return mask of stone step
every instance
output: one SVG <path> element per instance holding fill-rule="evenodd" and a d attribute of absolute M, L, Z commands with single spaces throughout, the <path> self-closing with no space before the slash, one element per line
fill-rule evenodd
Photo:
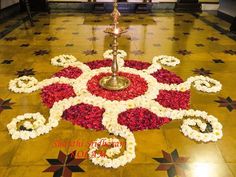
<path fill-rule="evenodd" d="M 178 12 L 201 12 L 201 3 L 177 3 L 175 4 L 175 8 L 174 10 Z"/>
<path fill-rule="evenodd" d="M 93 13 L 105 13 L 105 10 L 104 3 L 99 4 L 101 3 L 97 4 L 95 4 L 94 7 Z"/>

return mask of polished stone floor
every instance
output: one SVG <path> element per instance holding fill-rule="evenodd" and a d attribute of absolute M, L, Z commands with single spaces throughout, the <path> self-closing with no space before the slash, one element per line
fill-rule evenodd
<path fill-rule="evenodd" d="M 185 80 L 189 77 L 197 74 L 192 70 L 201 69 L 201 73 L 220 81 L 224 85 L 221 92 L 213 94 L 201 93 L 192 88 L 191 93 L 191 107 L 195 109 L 204 110 L 217 117 L 224 127 L 223 131 L 224 135 L 222 139 L 215 143 L 198 143 L 189 139 L 181 134 L 179 128 L 181 121 L 174 121 L 164 126 L 159 130 L 150 130 L 134 132 L 137 143 L 136 159 L 124 167 L 116 169 L 106 169 L 94 165 L 88 160 L 84 160 L 80 165 L 84 172 L 73 173 L 73 177 L 81 176 L 92 177 L 98 176 L 103 177 L 174 177 L 176 173 L 172 170 L 161 171 L 155 170 L 160 164 L 152 158 L 163 158 L 162 150 L 171 153 L 176 149 L 180 157 L 187 157 L 187 168 L 183 170 L 187 177 L 236 177 L 236 94 L 235 90 L 236 82 L 236 41 L 227 32 L 229 24 L 207 13 L 197 15 L 168 12 L 162 12 L 149 15 L 133 14 L 123 15 L 120 20 L 120 26 L 128 27 L 128 31 L 119 40 L 119 48 L 125 50 L 128 54 L 127 58 L 145 61 L 150 61 L 156 55 L 172 55 L 181 59 L 181 64 L 174 68 L 167 68 L 176 73 Z M 104 30 L 111 21 L 109 15 L 101 15 L 70 13 L 45 14 L 41 13 L 34 16 L 35 27 L 30 27 L 27 23 L 23 23 L 8 34 L 0 39 L 0 160 L 0 177 L 50 177 L 54 174 L 43 172 L 49 165 L 46 159 L 56 159 L 60 150 L 67 154 L 75 150 L 82 152 L 88 150 L 87 146 L 79 147 L 55 146 L 57 140 L 64 142 L 71 141 L 89 142 L 99 137 L 105 137 L 109 134 L 105 131 L 93 131 L 74 126 L 70 122 L 62 120 L 58 127 L 54 128 L 50 133 L 28 141 L 12 140 L 8 133 L 6 126 L 15 116 L 29 112 L 40 112 L 47 117 L 49 110 L 43 106 L 38 92 L 27 94 L 16 94 L 7 90 L 8 82 L 17 77 L 18 72 L 27 69 L 39 80 L 46 79 L 61 68 L 50 65 L 50 58 L 62 54 L 71 54 L 77 57 L 82 62 L 102 59 L 103 52 L 109 48 L 111 38 L 104 34 Z M 0 25 L 0 32 L 7 28 L 12 29 L 15 23 L 21 22 L 21 17 L 16 17 Z M 219 107 L 220 103 L 214 102 L 220 97 L 224 98 L 224 107 Z M 179 172 L 179 177 L 185 176 Z"/>

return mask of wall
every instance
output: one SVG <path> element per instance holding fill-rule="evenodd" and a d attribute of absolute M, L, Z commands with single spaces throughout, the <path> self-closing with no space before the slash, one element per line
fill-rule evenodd
<path fill-rule="evenodd" d="M 220 6 L 219 11 L 220 11 L 224 13 L 233 17 L 236 17 L 236 0 L 220 0 Z"/>
<path fill-rule="evenodd" d="M 0 0 L 1 4 L 0 5 L 1 9 L 5 8 L 14 4 L 18 3 L 20 1 L 18 0 Z"/>

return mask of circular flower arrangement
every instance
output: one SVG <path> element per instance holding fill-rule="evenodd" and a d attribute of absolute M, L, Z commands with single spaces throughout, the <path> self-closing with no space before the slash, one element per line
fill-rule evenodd
<path fill-rule="evenodd" d="M 52 78 L 44 80 L 40 82 L 33 77 L 25 76 L 10 81 L 9 86 L 10 90 L 17 93 L 29 93 L 41 89 L 41 95 L 43 102 L 50 110 L 50 115 L 47 122 L 45 118 L 39 113 L 21 115 L 13 119 L 7 126 L 10 133 L 13 139 L 21 139 L 26 140 L 47 133 L 57 126 L 61 118 L 88 129 L 101 130 L 105 129 L 110 133 L 125 139 L 126 143 L 124 150 L 121 145 L 117 146 L 112 145 L 121 142 L 116 138 L 101 138 L 96 140 L 92 143 L 88 154 L 91 160 L 94 164 L 110 168 L 117 168 L 131 162 L 135 157 L 135 139 L 133 131 L 148 129 L 155 129 L 169 122 L 173 119 L 184 119 L 181 128 L 183 134 L 193 140 L 205 142 L 216 141 L 222 137 L 222 126 L 214 116 L 210 115 L 203 111 L 190 109 L 190 88 L 192 84 L 199 91 L 212 93 L 221 90 L 221 83 L 209 77 L 197 76 L 188 78 L 185 82 L 179 77 L 173 73 L 161 67 L 160 63 L 169 66 L 174 66 L 179 63 L 179 59 L 168 56 L 164 56 L 154 57 L 152 63 L 143 62 L 132 60 L 123 60 L 127 53 L 120 51 L 118 61 L 120 69 L 118 74 L 129 78 L 131 82 L 129 87 L 120 91 L 109 91 L 104 89 L 99 86 L 99 80 L 104 76 L 110 75 L 111 57 L 111 51 L 106 51 L 103 56 L 107 59 L 93 61 L 85 64 L 78 61 L 72 55 L 63 55 L 56 57 L 51 60 L 52 65 L 61 66 L 65 68 L 55 74 Z M 97 152 L 103 145 L 103 143 L 109 144 L 110 148 L 106 150 L 106 156 L 102 156 Z M 192 119 L 188 117 L 199 117 L 201 119 Z"/>
<path fill-rule="evenodd" d="M 147 82 L 142 78 L 138 75 L 127 73 L 122 72 L 118 73 L 120 76 L 124 76 L 128 78 L 130 80 L 131 84 L 129 87 L 121 91 L 112 91 L 103 89 L 99 84 L 100 79 L 101 79 L 105 76 L 111 75 L 111 73 L 100 73 L 100 74 L 95 76 L 91 79 L 88 81 L 87 86 L 88 91 L 92 94 L 98 96 L 102 97 L 108 100 L 115 100 L 119 101 L 124 100 L 128 100 L 144 94 L 147 90 Z"/>

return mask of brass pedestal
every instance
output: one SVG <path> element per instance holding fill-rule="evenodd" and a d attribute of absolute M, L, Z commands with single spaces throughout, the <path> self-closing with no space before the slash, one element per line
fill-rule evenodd
<path fill-rule="evenodd" d="M 106 76 L 108 77 L 103 77 L 99 82 L 100 86 L 104 88 L 104 89 L 116 91 L 125 89 L 126 88 L 130 85 L 130 80 L 127 78 L 120 76 Z"/>

